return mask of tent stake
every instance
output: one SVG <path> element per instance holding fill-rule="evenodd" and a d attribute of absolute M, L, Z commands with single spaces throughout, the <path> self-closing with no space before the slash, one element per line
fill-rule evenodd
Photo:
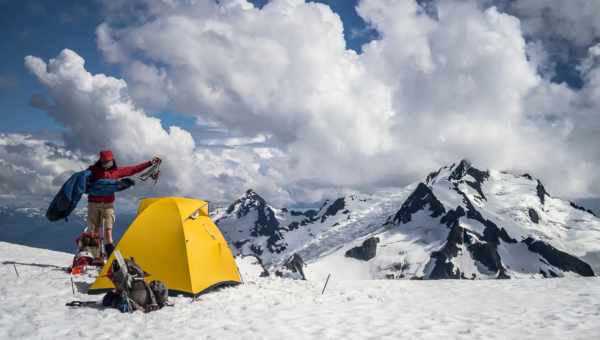
<path fill-rule="evenodd" d="M 327 277 L 326 281 L 322 290 L 322 295 L 324 294 L 327 284 L 330 278 L 331 274 L 329 273 Z"/>

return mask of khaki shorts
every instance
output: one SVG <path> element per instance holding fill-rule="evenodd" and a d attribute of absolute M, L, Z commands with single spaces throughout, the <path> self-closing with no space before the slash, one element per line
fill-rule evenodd
<path fill-rule="evenodd" d="M 100 234 L 100 227 L 104 226 L 104 230 L 112 229 L 116 219 L 114 207 L 114 203 L 106 203 L 88 202 L 88 207 L 87 218 L 88 226 L 92 232 Z"/>

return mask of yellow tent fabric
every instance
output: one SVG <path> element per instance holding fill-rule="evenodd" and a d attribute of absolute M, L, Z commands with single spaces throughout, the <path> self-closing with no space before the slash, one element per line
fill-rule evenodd
<path fill-rule="evenodd" d="M 140 203 L 137 216 L 116 246 L 125 259 L 133 257 L 136 263 L 149 274 L 146 281 L 159 280 L 164 282 L 171 293 L 195 296 L 210 288 L 222 285 L 240 283 L 241 279 L 237 266 L 226 241 L 218 228 L 208 216 L 208 202 L 195 199 L 174 197 L 144 199 Z M 113 284 L 106 276 L 114 257 L 112 254 L 89 290 L 89 294 L 102 293 L 114 288 Z"/>

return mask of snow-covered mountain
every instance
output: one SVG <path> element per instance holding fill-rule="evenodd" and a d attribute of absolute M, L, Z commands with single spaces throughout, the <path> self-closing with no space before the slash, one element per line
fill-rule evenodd
<path fill-rule="evenodd" d="M 225 209 L 217 210 L 212 216 L 237 253 L 246 255 L 251 254 L 259 256 L 266 266 L 280 264 L 296 253 L 302 254 L 305 259 L 319 256 L 322 252 L 346 243 L 377 229 L 385 219 L 389 206 L 382 207 L 383 203 L 398 200 L 406 196 L 406 190 L 387 194 L 384 198 L 375 196 L 353 195 L 325 201 L 319 209 L 297 210 L 283 208 L 279 209 L 273 207 L 254 191 L 250 189 Z M 364 221 L 373 222 L 365 226 Z"/>
<path fill-rule="evenodd" d="M 281 266 L 296 253 L 306 262 L 305 274 L 316 277 L 330 273 L 351 279 L 397 278 L 496 278 L 551 277 L 569 275 L 590 276 L 600 272 L 600 220 L 589 211 L 575 204 L 551 196 L 539 180 L 528 174 L 519 175 L 491 170 L 481 171 L 466 161 L 462 161 L 429 174 L 423 181 L 398 190 L 381 192 L 370 195 L 351 195 L 324 202 L 320 209 L 301 211 L 274 208 L 255 192 L 250 190 L 228 207 L 215 215 L 215 219 L 236 252 L 240 254 L 252 254 L 260 257 L 267 268 Z"/>

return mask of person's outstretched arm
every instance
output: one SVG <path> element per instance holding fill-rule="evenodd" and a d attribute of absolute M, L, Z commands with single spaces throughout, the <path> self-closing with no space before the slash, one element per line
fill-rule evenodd
<path fill-rule="evenodd" d="M 160 160 L 157 156 L 150 161 L 131 166 L 126 166 L 117 168 L 115 171 L 115 175 L 117 178 L 121 178 L 131 176 L 136 174 L 146 169 L 156 163 L 160 162 Z"/>
<path fill-rule="evenodd" d="M 131 176 L 136 174 L 146 169 L 152 165 L 152 161 L 148 161 L 136 165 L 119 167 L 115 170 L 114 169 L 115 177 L 117 178 L 121 178 Z"/>

